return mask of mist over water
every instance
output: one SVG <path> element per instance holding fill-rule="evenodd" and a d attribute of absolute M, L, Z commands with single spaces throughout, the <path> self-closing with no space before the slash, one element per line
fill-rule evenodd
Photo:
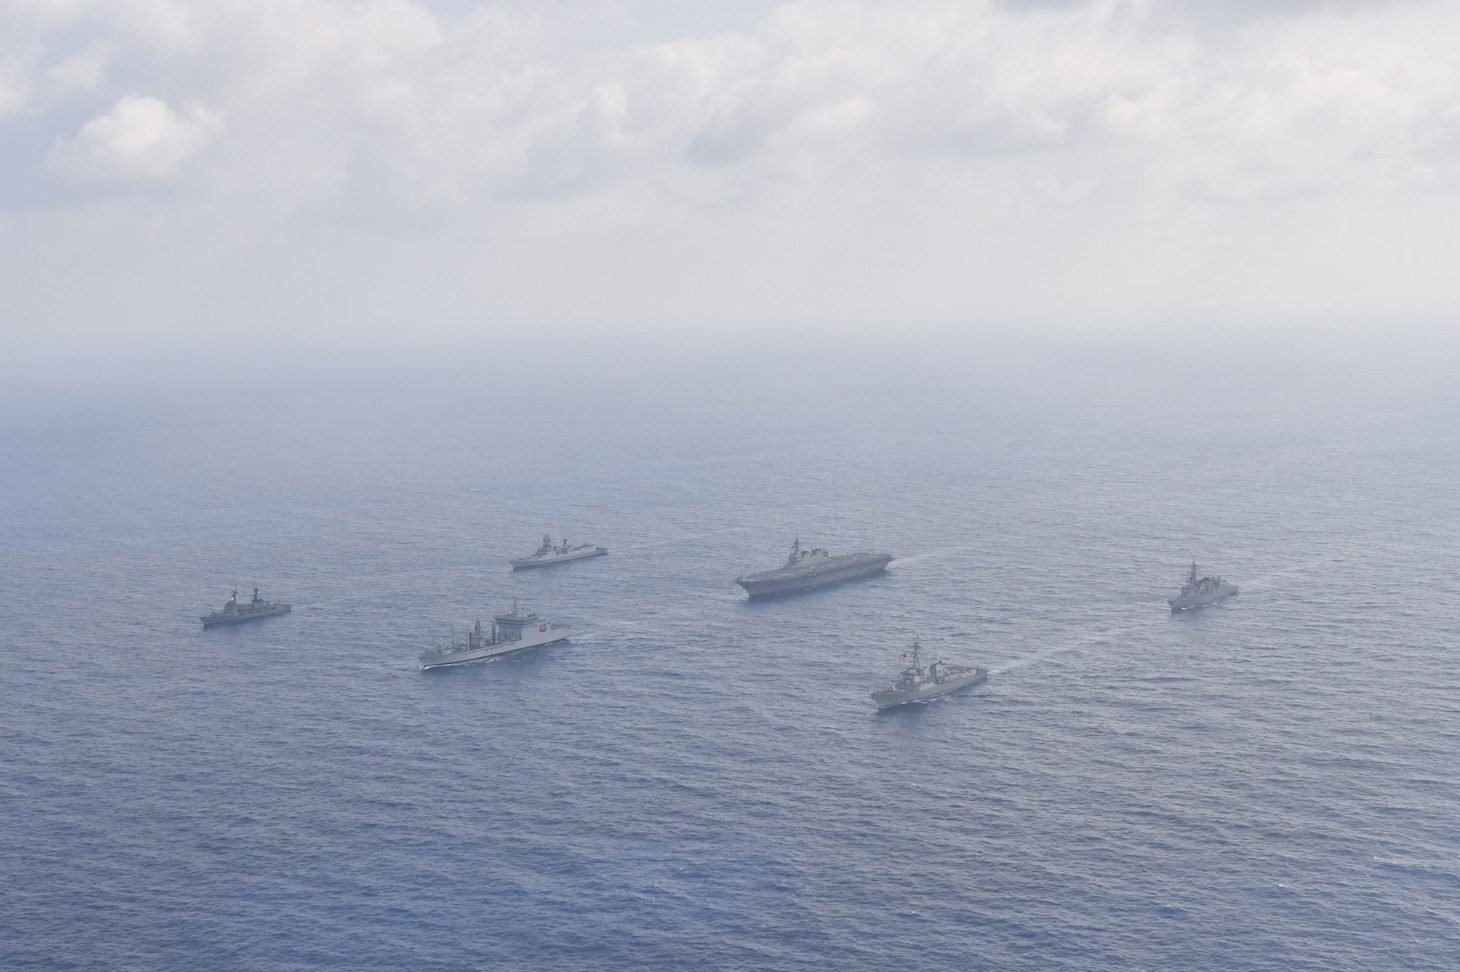
<path fill-rule="evenodd" d="M 198 363 L 156 383 L 113 373 L 84 392 L 55 379 L 0 403 L 0 808 L 8 835 L 0 859 L 0 966 L 7 968 L 562 968 L 1453 969 L 1460 961 L 1460 724 L 1453 640 L 1460 614 L 1460 402 L 1448 347 L 1333 340 L 1176 345 L 867 338 L 822 343 L 789 335 L 784 342 L 690 351 L 637 344 L 483 349 L 451 359 Z M 438 637 L 514 602 L 576 627 L 572 642 L 501 662 L 422 674 L 415 656 Z M 795 598 L 747 604 L 733 577 L 776 564 L 793 537 L 838 551 L 884 549 L 896 557 L 885 576 Z M 914 635 L 934 657 L 992 668 L 988 682 L 958 696 L 877 715 L 867 695 L 889 682 Z M 203 632 L 196 618 L 252 583 L 295 612 L 249 627 Z M 1224 605 L 1174 618 L 1165 605 L 1191 559 L 1243 588 Z M 609 557 L 516 576 L 505 561 L 534 549 L 544 532 L 610 547 Z"/>

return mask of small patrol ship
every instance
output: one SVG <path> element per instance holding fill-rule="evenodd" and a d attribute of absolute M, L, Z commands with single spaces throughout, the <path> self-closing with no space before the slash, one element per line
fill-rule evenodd
<path fill-rule="evenodd" d="M 491 629 L 484 629 L 479 619 L 464 640 L 454 638 L 443 640 L 435 648 L 422 653 L 419 657 L 422 670 L 458 665 L 507 656 L 536 647 L 567 639 L 571 631 L 569 626 L 550 622 L 531 612 L 521 613 L 514 602 L 511 612 L 495 616 Z"/>
<path fill-rule="evenodd" d="M 290 613 L 292 605 L 285 603 L 269 602 L 259 597 L 259 589 L 255 585 L 251 602 L 244 604 L 238 603 L 238 592 L 235 588 L 230 598 L 219 612 L 200 617 L 204 628 L 242 623 L 248 621 Z"/>
<path fill-rule="evenodd" d="M 1226 582 L 1219 576 L 1211 576 L 1199 577 L 1197 563 L 1193 560 L 1185 583 L 1176 597 L 1167 599 L 1173 613 L 1199 608 L 1220 601 L 1237 594 L 1239 590 L 1237 586 Z"/>
<path fill-rule="evenodd" d="M 865 552 L 834 556 L 825 548 L 804 549 L 797 538 L 792 544 L 786 564 L 778 569 L 740 576 L 736 581 L 752 599 L 808 590 L 882 572 L 893 558 L 889 554 Z"/>
<path fill-rule="evenodd" d="M 599 556 L 608 555 L 608 548 L 585 543 L 571 547 L 565 537 L 560 545 L 554 545 L 550 535 L 544 535 L 541 547 L 530 556 L 508 561 L 514 570 L 551 565 L 567 561 Z"/>
<path fill-rule="evenodd" d="M 875 691 L 870 695 L 880 711 L 908 703 L 929 700 L 984 681 L 989 673 L 987 668 L 958 666 L 936 661 L 925 667 L 920 662 L 920 643 L 914 639 L 910 664 L 901 671 L 899 679 L 892 687 Z"/>

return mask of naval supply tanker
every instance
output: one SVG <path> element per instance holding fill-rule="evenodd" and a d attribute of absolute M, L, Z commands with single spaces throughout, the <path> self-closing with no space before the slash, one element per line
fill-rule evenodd
<path fill-rule="evenodd" d="M 515 603 L 509 613 L 497 615 L 490 630 L 484 630 L 479 620 L 463 640 L 454 638 L 440 642 L 434 649 L 423 652 L 419 657 L 421 669 L 445 667 L 502 657 L 569 638 L 571 630 L 570 626 L 549 622 L 533 612 L 520 613 Z"/>

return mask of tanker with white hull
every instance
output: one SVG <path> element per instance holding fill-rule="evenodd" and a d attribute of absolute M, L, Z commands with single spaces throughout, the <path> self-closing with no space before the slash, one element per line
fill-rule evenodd
<path fill-rule="evenodd" d="M 541 547 L 534 553 L 526 557 L 510 560 L 511 567 L 515 570 L 552 565 L 568 561 L 607 555 L 607 548 L 586 543 L 570 546 L 566 538 L 559 544 L 554 544 L 550 535 L 544 535 Z"/>
<path fill-rule="evenodd" d="M 502 657 L 566 639 L 572 633 L 569 626 L 550 622 L 531 612 L 521 613 L 514 604 L 511 612 L 495 616 L 491 629 L 484 629 L 481 621 L 477 621 L 464 640 L 453 638 L 438 643 L 437 647 L 419 655 L 422 670 L 445 667 Z"/>
<path fill-rule="evenodd" d="M 824 548 L 804 549 L 797 540 L 792 544 L 786 564 L 782 568 L 741 576 L 735 581 L 753 598 L 767 597 L 808 590 L 883 572 L 893 556 L 883 553 L 862 552 L 833 556 Z"/>
<path fill-rule="evenodd" d="M 920 662 L 920 644 L 914 639 L 910 664 L 901 671 L 899 679 L 892 687 L 872 692 L 871 696 L 879 710 L 914 702 L 926 701 L 984 681 L 990 672 L 984 667 L 970 667 L 948 664 L 940 660 L 924 667 Z"/>

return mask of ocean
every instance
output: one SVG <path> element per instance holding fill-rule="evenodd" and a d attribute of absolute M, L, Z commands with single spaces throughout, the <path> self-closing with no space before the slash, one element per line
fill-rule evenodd
<path fill-rule="evenodd" d="M 1452 970 L 1460 964 L 1460 395 L 1447 360 L 1309 352 L 991 351 L 962 345 L 946 355 L 737 355 L 715 363 L 556 368 L 514 358 L 268 374 L 7 397 L 0 418 L 0 969 L 569 969 Z M 422 673 L 418 652 L 515 603 L 575 627 L 571 641 L 501 661 Z M 778 564 L 795 537 L 814 546 L 893 553 L 886 575 L 806 595 L 748 603 L 733 578 Z M 877 714 L 868 693 L 891 682 L 914 636 L 932 656 L 993 669 L 988 682 L 950 698 Z M 1166 608 L 1192 559 L 1242 587 L 1235 600 L 1183 616 Z M 255 586 L 294 612 L 248 626 L 203 631 L 197 617 Z M 534 551 L 544 534 L 608 546 L 610 556 L 515 575 L 506 560 Z"/>

